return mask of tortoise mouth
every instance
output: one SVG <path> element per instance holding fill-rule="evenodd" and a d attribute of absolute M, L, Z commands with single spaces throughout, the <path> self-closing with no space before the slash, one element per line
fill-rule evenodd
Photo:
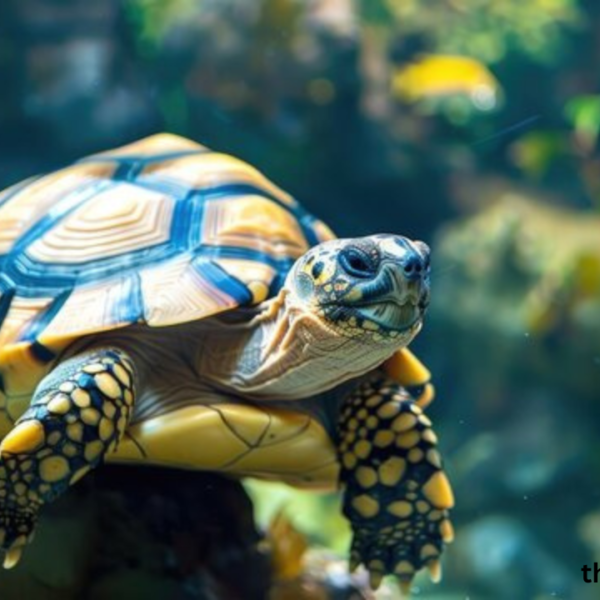
<path fill-rule="evenodd" d="M 382 300 L 369 302 L 345 302 L 331 303 L 324 307 L 325 313 L 330 321 L 337 322 L 349 322 L 359 329 L 370 330 L 376 329 L 380 332 L 386 332 L 398 334 L 413 330 L 423 319 L 426 309 L 426 305 L 409 301 L 402 303 L 397 300 Z"/>
<path fill-rule="evenodd" d="M 404 331 L 413 328 L 424 316 L 425 308 L 410 301 L 402 303 L 391 300 L 377 302 L 365 303 L 351 307 L 363 318 L 373 322 L 382 328 L 394 331 Z"/>

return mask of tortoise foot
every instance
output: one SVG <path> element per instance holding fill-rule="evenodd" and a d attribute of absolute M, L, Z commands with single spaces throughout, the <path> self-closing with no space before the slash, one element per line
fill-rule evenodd
<path fill-rule="evenodd" d="M 6 551 L 3 567 L 10 568 L 16 565 L 26 544 L 31 540 L 38 511 L 43 504 L 53 501 L 100 463 L 106 453 L 114 450 L 125 429 L 133 401 L 133 371 L 130 362 L 122 352 L 112 349 L 91 351 L 69 360 L 55 369 L 41 382 L 29 408 L 20 418 L 13 429 L 0 443 L 0 548 Z"/>
<path fill-rule="evenodd" d="M 385 575 L 396 575 L 406 594 L 416 572 L 427 566 L 434 581 L 441 579 L 440 558 L 444 544 L 452 541 L 453 533 L 447 510 L 453 506 L 452 490 L 443 469 L 440 456 L 436 448 L 437 440 L 429 420 L 407 392 L 392 380 L 381 377 L 363 384 L 347 402 L 340 424 L 341 481 L 345 487 L 344 513 L 350 520 L 354 533 L 351 555 L 351 569 L 363 563 L 370 573 L 371 586 L 376 589 Z"/>

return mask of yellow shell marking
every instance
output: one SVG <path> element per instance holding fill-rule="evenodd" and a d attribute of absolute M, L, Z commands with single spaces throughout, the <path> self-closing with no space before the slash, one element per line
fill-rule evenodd
<path fill-rule="evenodd" d="M 454 496 L 449 482 L 444 472 L 442 471 L 438 471 L 432 475 L 432 476 L 423 487 L 423 492 L 429 501 L 436 507 L 444 509 L 448 509 L 454 507 Z"/>
<path fill-rule="evenodd" d="M 44 441 L 45 437 L 44 429 L 41 423 L 36 420 L 29 420 L 19 424 L 5 437 L 0 446 L 0 455 L 7 452 L 14 454 L 28 453 L 33 451 L 40 447 Z"/>
<path fill-rule="evenodd" d="M 69 463 L 63 456 L 51 456 L 41 460 L 39 467 L 39 473 L 41 478 L 48 483 L 54 483 L 66 478 L 69 474 Z"/>

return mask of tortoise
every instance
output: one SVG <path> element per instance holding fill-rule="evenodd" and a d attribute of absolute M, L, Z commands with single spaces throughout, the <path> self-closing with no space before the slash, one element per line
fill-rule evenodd
<path fill-rule="evenodd" d="M 278 480 L 302 487 L 343 488 L 343 510 L 353 529 L 350 568 L 365 564 L 373 587 L 392 572 L 407 589 L 416 571 L 427 565 L 434 580 L 440 577 L 440 554 L 453 535 L 448 512 L 454 502 L 429 419 L 423 412 L 434 393 L 428 369 L 406 348 L 421 328 L 429 299 L 429 247 L 394 233 L 341 240 L 286 193 L 245 162 L 172 134 L 158 134 L 111 151 L 89 156 L 61 170 L 18 183 L 0 194 L 0 539 L 6 569 L 14 566 L 32 538 L 39 510 L 104 461 L 215 471 L 237 477 L 250 476 Z"/>

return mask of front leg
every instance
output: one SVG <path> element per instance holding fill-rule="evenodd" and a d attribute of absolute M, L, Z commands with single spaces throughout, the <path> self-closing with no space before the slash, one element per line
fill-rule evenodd
<path fill-rule="evenodd" d="M 134 395 L 134 371 L 132 363 L 125 353 L 116 349 L 96 349 L 74 357 L 57 366 L 39 385 L 28 409 L 19 419 L 0 445 L 0 548 L 6 551 L 3 567 L 10 568 L 18 562 L 24 546 L 31 540 L 40 507 L 45 503 L 53 501 L 88 472 L 99 464 L 106 453 L 113 451 L 124 432 L 132 410 Z"/>
<path fill-rule="evenodd" d="M 362 563 L 370 570 L 371 586 L 377 589 L 384 575 L 393 574 L 399 579 L 403 592 L 408 593 L 414 574 L 424 566 L 428 567 L 434 580 L 439 580 L 441 573 L 439 559 L 444 543 L 452 541 L 453 533 L 447 510 L 453 506 L 453 495 L 436 447 L 437 441 L 429 420 L 411 396 L 393 380 L 377 373 L 361 385 L 343 404 L 338 428 L 341 471 L 341 482 L 344 487 L 344 513 L 351 523 L 354 534 L 351 555 L 351 569 Z"/>

